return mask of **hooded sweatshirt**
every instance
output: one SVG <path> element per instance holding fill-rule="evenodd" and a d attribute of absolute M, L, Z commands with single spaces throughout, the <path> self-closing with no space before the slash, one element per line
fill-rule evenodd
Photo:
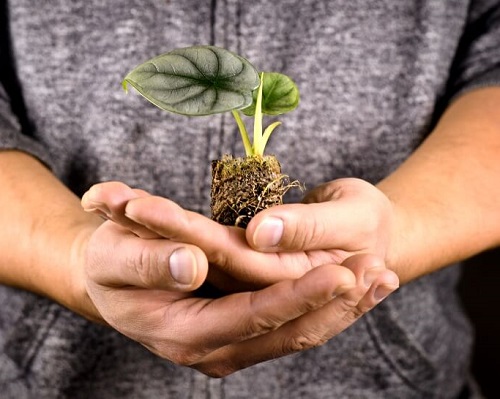
<path fill-rule="evenodd" d="M 228 153 L 243 155 L 244 151 L 231 115 L 190 118 L 163 112 L 137 96 L 126 96 L 119 84 L 127 72 L 140 63 L 160 53 L 197 44 L 209 44 L 227 48 L 249 59 L 261 71 L 279 71 L 292 77 L 301 91 L 300 108 L 280 119 L 285 123 L 272 136 L 267 150 L 279 158 L 285 173 L 311 187 L 341 177 L 358 177 L 375 184 L 399 166 L 428 135 L 449 102 L 471 88 L 500 84 L 500 5 L 498 1 L 432 0 L 410 1 L 266 0 L 119 0 L 111 1 L 89 0 L 2 0 L 0 87 L 0 148 L 26 151 L 41 160 L 77 195 L 82 195 L 92 184 L 115 179 L 169 198 L 188 209 L 208 215 L 210 200 L 210 161 Z M 454 265 L 406 284 L 348 329 L 320 347 L 250 367 L 218 380 L 158 357 L 112 329 L 95 325 L 45 298 L 6 286 L 0 286 L 0 397 L 5 398 L 101 398 L 105 399 L 204 398 L 369 398 L 453 398 L 473 392 L 467 386 L 472 333 L 455 291 L 460 267 Z M 291 202 L 301 200 L 297 191 L 287 198 Z"/>

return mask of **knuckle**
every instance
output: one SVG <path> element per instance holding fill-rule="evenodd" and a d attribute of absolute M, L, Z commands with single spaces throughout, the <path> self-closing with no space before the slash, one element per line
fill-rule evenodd
<path fill-rule="evenodd" d="M 344 299 L 341 303 L 342 312 L 345 313 L 343 319 L 351 323 L 357 320 L 366 313 L 369 309 L 362 305 L 360 301 L 357 301 L 353 299 Z"/>
<path fill-rule="evenodd" d="M 351 296 L 347 294 L 341 297 L 340 298 L 340 307 L 342 312 L 346 313 L 353 309 L 353 308 L 357 307 L 358 304 L 360 299 L 357 295 L 355 298 L 352 294 Z"/>
<path fill-rule="evenodd" d="M 249 296 L 249 308 L 252 309 L 252 317 L 246 322 L 246 326 L 243 332 L 243 336 L 250 338 L 255 336 L 264 334 L 272 331 L 278 328 L 282 323 L 278 316 L 274 318 L 268 315 L 262 315 L 262 311 L 260 303 L 256 296 L 257 294 L 256 292 L 252 292 Z"/>
<path fill-rule="evenodd" d="M 357 307 L 355 307 L 350 310 L 350 311 L 346 313 L 345 317 L 345 321 L 346 320 L 350 322 L 353 322 L 357 320 L 366 313 L 366 312 L 362 310 Z"/>
<path fill-rule="evenodd" d="M 344 313 L 343 319 L 351 322 L 360 318 L 368 309 L 366 310 L 360 305 L 360 301 L 353 298 L 342 298 L 340 303 L 341 313 Z"/>
<path fill-rule="evenodd" d="M 147 246 L 143 246 L 140 250 L 139 254 L 128 258 L 126 264 L 130 271 L 136 274 L 138 278 L 145 286 L 149 286 L 154 283 L 157 278 L 158 274 L 158 266 L 161 262 L 158 254 L 150 250 Z"/>
<path fill-rule="evenodd" d="M 361 302 L 357 307 L 356 305 L 357 312 L 359 313 L 359 317 L 373 309 L 373 305 L 371 304 Z"/>
<path fill-rule="evenodd" d="M 244 336 L 250 338 L 272 331 L 276 328 L 272 322 L 268 319 L 261 317 L 257 316 L 247 322 L 242 334 Z"/>
<path fill-rule="evenodd" d="M 226 377 L 235 372 L 239 369 L 230 365 L 226 362 L 216 362 L 218 363 L 213 363 L 208 366 L 199 367 L 195 367 L 195 369 L 212 378 L 222 378 Z"/>
<path fill-rule="evenodd" d="M 206 255 L 209 259 L 211 264 L 218 266 L 224 266 L 231 265 L 232 263 L 231 259 L 229 258 L 227 253 L 225 251 L 208 249 L 205 253 Z"/>
<path fill-rule="evenodd" d="M 308 239 L 306 237 L 308 230 L 307 228 L 303 228 L 294 222 L 293 226 L 287 226 L 288 231 L 291 231 L 288 236 L 289 237 L 285 236 L 283 241 L 282 241 L 281 245 L 287 247 L 299 248 L 303 248 Z"/>
<path fill-rule="evenodd" d="M 194 369 L 212 378 L 222 378 L 234 373 L 240 369 L 246 367 L 229 358 L 216 355 L 211 357 L 210 356 L 206 357 L 198 356 L 194 361 L 190 360 L 189 362 L 177 363 L 176 364 L 189 367 Z"/>
<path fill-rule="evenodd" d="M 188 349 L 178 349 L 172 352 L 171 348 L 167 348 L 164 352 L 168 351 L 168 354 L 163 356 L 169 360 L 173 363 L 180 366 L 188 367 L 192 367 L 197 364 L 200 360 L 202 356 L 195 352 Z"/>
<path fill-rule="evenodd" d="M 317 347 L 322 345 L 328 340 L 323 336 L 312 333 L 303 334 L 290 337 L 284 344 L 284 348 L 283 353 L 285 354 L 290 353 L 294 353 L 299 352 Z"/>
<path fill-rule="evenodd" d="M 327 227 L 325 224 L 324 218 L 322 221 L 316 220 L 314 222 L 311 229 L 311 236 L 309 241 L 312 245 L 312 247 L 316 247 L 319 243 L 323 241 L 323 239 L 327 233 Z"/>
<path fill-rule="evenodd" d="M 321 222 L 320 224 L 315 218 L 310 217 L 306 218 L 302 218 L 300 222 L 301 223 L 293 222 L 290 230 L 292 231 L 286 244 L 290 247 L 297 249 L 307 248 L 314 244 L 318 241 L 324 236 L 325 229 Z"/>
<path fill-rule="evenodd" d="M 166 359 L 176 365 L 185 367 L 196 368 L 201 365 L 203 360 L 207 353 L 206 351 L 196 349 L 196 345 L 187 345 L 182 343 L 177 340 L 167 339 L 151 340 L 147 343 L 140 339 L 135 339 L 138 341 L 150 351 L 161 358 Z"/>

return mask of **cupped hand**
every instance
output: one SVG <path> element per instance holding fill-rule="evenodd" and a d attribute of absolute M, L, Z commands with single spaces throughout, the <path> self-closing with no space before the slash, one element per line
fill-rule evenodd
<path fill-rule="evenodd" d="M 88 295 L 106 323 L 128 337 L 140 343 L 156 354 L 177 364 L 194 368 L 208 375 L 220 377 L 257 363 L 314 347 L 322 344 L 345 329 L 397 287 L 397 276 L 385 269 L 382 259 L 371 255 L 357 255 L 345 260 L 342 266 L 330 264 L 317 267 L 297 279 L 284 280 L 260 290 L 232 294 L 216 299 L 199 298 L 192 289 L 202 283 L 208 260 L 198 248 L 157 238 L 143 239 L 115 222 L 106 222 L 96 230 L 88 243 L 85 269 Z M 187 270 L 195 271 L 182 276 L 183 285 L 173 278 L 172 265 L 182 261 Z"/>
<path fill-rule="evenodd" d="M 399 283 L 396 275 L 385 267 L 383 259 L 375 255 L 361 254 L 346 257 L 340 266 L 327 260 L 321 264 L 307 264 L 308 253 L 264 253 L 253 250 L 247 243 L 244 230 L 221 226 L 201 216 L 184 210 L 172 202 L 117 183 L 95 186 L 81 201 L 85 209 L 112 219 L 96 230 L 88 243 L 85 267 L 87 292 L 103 319 L 112 327 L 148 348 L 154 353 L 177 364 L 191 367 L 208 375 L 220 377 L 257 363 L 321 345 L 345 329 L 397 288 Z M 221 264 L 220 271 L 234 278 L 239 275 L 247 276 L 249 283 L 253 273 L 264 288 L 230 294 L 216 299 L 198 297 L 195 289 L 204 281 L 209 261 Z M 183 264 L 180 280 L 173 271 Z"/>
<path fill-rule="evenodd" d="M 250 246 L 258 251 L 271 253 L 282 252 L 304 252 L 313 257 L 321 253 L 340 263 L 348 257 L 356 253 L 371 253 L 387 259 L 394 228 L 394 208 L 389 199 L 377 188 L 364 180 L 353 178 L 344 178 L 320 185 L 308 193 L 300 204 L 288 204 L 267 209 L 256 215 L 247 228 L 246 237 Z"/>
<path fill-rule="evenodd" d="M 316 267 L 325 264 L 340 264 L 349 257 L 358 253 L 372 253 L 386 260 L 393 232 L 393 207 L 385 195 L 372 185 L 362 180 L 349 178 L 336 180 L 318 187 L 310 192 L 301 204 L 288 204 L 267 209 L 256 215 L 245 230 L 234 227 L 223 226 L 197 213 L 185 210 L 170 200 L 152 195 L 116 182 L 104 183 L 94 186 L 83 199 L 84 208 L 100 213 L 135 232 L 142 237 L 164 237 L 174 242 L 182 242 L 197 246 L 202 250 L 211 265 L 208 278 L 211 283 L 226 291 L 234 291 L 261 287 L 289 278 L 297 278 Z"/>

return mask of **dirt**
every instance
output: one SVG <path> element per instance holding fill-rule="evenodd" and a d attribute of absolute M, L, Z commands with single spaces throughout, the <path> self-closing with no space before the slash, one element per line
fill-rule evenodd
<path fill-rule="evenodd" d="M 212 161 L 212 178 L 211 199 L 212 219 L 224 225 L 246 228 L 251 219 L 259 212 L 270 207 L 282 204 L 284 195 L 290 188 L 299 186 L 298 182 L 290 182 L 288 176 L 281 174 L 281 165 L 275 156 L 271 155 L 240 158 L 234 158 L 227 154 L 223 159 Z"/>

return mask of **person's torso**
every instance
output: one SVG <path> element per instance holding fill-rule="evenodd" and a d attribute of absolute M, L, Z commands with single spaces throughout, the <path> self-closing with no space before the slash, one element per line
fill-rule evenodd
<path fill-rule="evenodd" d="M 430 128 L 436 103 L 444 91 L 448 73 L 466 16 L 467 3 L 458 1 L 397 2 L 393 1 L 362 2 L 301 0 L 277 1 L 168 1 L 120 0 L 110 4 L 97 1 L 56 1 L 37 3 L 21 0 L 11 3 L 11 27 L 17 67 L 29 116 L 39 139 L 51 149 L 60 166 L 58 173 L 78 192 L 98 181 L 116 179 L 168 196 L 189 208 L 207 212 L 209 203 L 210 161 L 226 153 L 243 156 L 243 149 L 231 114 L 194 118 L 167 114 L 137 96 L 125 94 L 119 84 L 129 70 L 152 56 L 180 47 L 196 44 L 214 44 L 244 55 L 261 70 L 287 73 L 297 82 L 302 100 L 297 110 L 278 118 L 283 122 L 272 138 L 267 151 L 278 155 L 286 174 L 310 187 L 337 177 L 354 176 L 376 182 L 392 170 L 414 150 Z"/>
<path fill-rule="evenodd" d="M 123 93 L 120 81 L 132 67 L 159 53 L 194 44 L 214 44 L 241 54 L 262 70 L 284 72 L 297 81 L 302 101 L 294 112 L 278 118 L 284 123 L 273 135 L 267 151 L 278 156 L 286 173 L 309 187 L 338 177 L 353 176 L 376 182 L 398 166 L 416 148 L 432 127 L 435 107 L 445 89 L 447 76 L 466 18 L 468 3 L 460 1 L 391 1 L 291 0 L 283 1 L 201 0 L 165 1 L 139 0 L 104 2 L 96 0 L 35 2 L 24 0 L 10 0 L 10 19 L 17 70 L 35 137 L 51 151 L 55 171 L 78 195 L 97 181 L 119 180 L 170 198 L 191 209 L 209 213 L 210 161 L 226 153 L 243 156 L 243 148 L 231 114 L 192 118 L 165 113 L 138 96 Z M 403 288 L 344 333 L 320 348 L 257 366 L 218 381 L 160 359 L 111 330 L 93 326 L 48 301 L 4 287 L 0 295 L 9 312 L 1 317 L 0 343 L 6 351 L 0 355 L 0 386 L 20 399 L 36 393 L 37 397 L 106 398 L 305 398 L 450 398 L 458 391 L 467 366 L 468 328 L 460 315 L 451 321 L 455 300 L 449 296 L 455 272 L 422 279 Z M 288 200 L 298 200 L 298 192 Z"/>

